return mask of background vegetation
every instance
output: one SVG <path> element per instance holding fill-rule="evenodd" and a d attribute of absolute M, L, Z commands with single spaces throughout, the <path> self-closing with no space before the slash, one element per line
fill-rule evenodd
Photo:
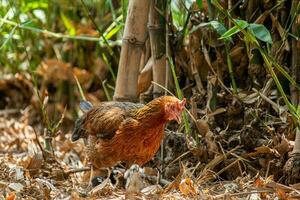
<path fill-rule="evenodd" d="M 299 182 L 300 139 L 298 139 L 299 114 L 298 107 L 300 100 L 299 86 L 300 52 L 299 48 L 300 24 L 300 3 L 296 0 L 260 1 L 218 0 L 171 0 L 157 10 L 161 15 L 165 30 L 161 35 L 164 51 L 167 82 L 162 85 L 180 98 L 184 97 L 188 99 L 187 111 L 184 116 L 184 124 L 177 126 L 171 123 L 167 128 L 166 137 L 160 153 L 147 167 L 159 168 L 162 173 L 162 180 L 166 181 L 163 194 L 176 197 L 201 195 L 210 198 L 225 198 L 223 194 L 225 190 L 249 197 L 253 194 L 242 193 L 253 190 L 249 187 L 260 188 L 264 192 L 257 192 L 261 198 L 275 198 L 288 199 L 292 197 L 297 186 L 279 187 L 279 184 L 293 184 Z M 113 0 L 64 0 L 58 1 L 36 0 L 0 0 L 0 128 L 3 134 L 0 138 L 1 158 L 4 162 L 0 167 L 13 173 L 17 173 L 15 167 L 10 167 L 7 163 L 12 163 L 28 172 L 22 180 L 10 179 L 4 174 L 0 176 L 5 182 L 2 196 L 6 198 L 16 193 L 18 197 L 30 197 L 35 191 L 39 196 L 58 197 L 72 196 L 79 198 L 81 177 L 68 171 L 71 168 L 82 167 L 83 153 L 83 144 L 73 144 L 69 142 L 70 134 L 75 119 L 80 113 L 78 106 L 83 97 L 78 88 L 76 78 L 86 98 L 94 104 L 107 100 L 112 100 L 115 90 L 123 37 L 129 3 L 128 0 L 117 1 Z M 151 31 L 149 28 L 142 55 L 137 84 L 139 101 L 146 102 L 166 91 L 150 81 L 159 80 L 152 64 L 147 64 L 154 52 Z M 37 178 L 46 177 L 47 181 L 60 179 L 55 170 L 62 172 L 64 184 L 54 186 L 57 190 L 47 185 L 49 193 L 39 191 L 41 185 Z M 96 195 L 115 195 L 116 186 L 107 193 L 102 188 Z M 230 180 L 238 189 L 228 189 L 226 184 L 219 184 L 225 180 Z M 11 183 L 20 183 L 25 185 L 19 190 L 7 186 Z M 25 179 L 34 182 L 30 187 L 24 184 Z M 23 160 L 18 160 L 18 156 L 24 152 Z M 59 162 L 52 163 L 53 159 Z"/>

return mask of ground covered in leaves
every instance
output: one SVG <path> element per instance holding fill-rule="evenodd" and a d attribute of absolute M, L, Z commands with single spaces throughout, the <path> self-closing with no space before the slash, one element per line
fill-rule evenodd
<path fill-rule="evenodd" d="M 85 155 L 83 141 L 72 143 L 70 137 L 76 117 L 81 114 L 79 108 L 80 95 L 75 78 L 76 76 L 87 99 L 95 105 L 101 100 L 110 99 L 114 91 L 117 68 L 119 61 L 122 23 L 116 23 L 111 11 L 99 3 L 91 4 L 90 8 L 80 3 L 85 1 L 74 1 L 72 6 L 65 2 L 55 3 L 44 9 L 45 20 L 38 20 L 33 14 L 28 16 L 29 21 L 36 22 L 36 27 L 47 27 L 50 31 L 30 27 L 30 31 L 21 29 L 28 21 L 24 21 L 19 25 L 5 22 L 1 28 L 7 37 L 1 44 L 0 106 L 0 199 L 149 199 L 280 199 L 285 200 L 300 199 L 300 156 L 293 152 L 296 128 L 292 117 L 286 102 L 290 99 L 295 105 L 299 104 L 299 92 L 287 74 L 298 79 L 299 41 L 297 31 L 299 1 L 221 1 L 223 9 L 235 19 L 244 19 L 249 26 L 244 29 L 251 33 L 254 26 L 264 30 L 256 42 L 250 42 L 216 7 L 211 11 L 205 0 L 201 10 L 196 1 L 188 6 L 183 3 L 193 1 L 179 1 L 178 9 L 172 7 L 169 25 L 170 55 L 166 55 L 174 62 L 174 77 L 169 76 L 168 90 L 176 91 L 174 81 L 178 79 L 178 85 L 187 101 L 188 135 L 183 125 L 171 123 L 167 126 L 163 146 L 154 159 L 142 168 L 135 166 L 126 171 L 122 165 L 116 166 L 108 178 L 102 177 L 101 184 L 92 189 L 88 186 L 88 173 L 83 163 Z M 141 102 L 147 102 L 153 98 L 153 66 L 143 66 L 151 60 L 149 38 L 146 43 L 139 76 L 138 90 Z M 6 4 L 7 11 L 1 13 L 5 18 L 19 22 L 21 14 L 25 18 L 25 13 L 16 14 L 12 18 L 9 10 L 19 10 L 19 5 Z M 105 30 L 110 37 L 109 47 L 99 43 L 100 30 Z M 235 32 L 225 40 L 220 39 L 223 29 Z M 115 1 L 115 8 L 121 8 L 120 1 Z M 117 28 L 110 32 L 110 24 Z M 72 37 L 58 38 L 72 33 Z M 81 37 L 72 41 L 73 35 Z M 89 36 L 85 42 L 81 36 Z M 265 56 L 261 55 L 261 49 L 265 50 Z"/>
<path fill-rule="evenodd" d="M 80 172 L 84 167 L 84 141 L 73 143 L 69 140 L 73 124 L 68 121 L 68 111 L 64 112 L 65 121 L 51 138 L 52 142 L 52 153 L 45 150 L 44 143 L 48 136 L 46 124 L 42 113 L 38 108 L 37 98 L 30 80 L 29 76 L 18 74 L 14 76 L 8 76 L 1 81 L 1 94 L 6 97 L 1 99 L 2 103 L 10 102 L 10 106 L 0 112 L 0 118 L 0 195 L 1 199 L 112 199 L 122 199 L 126 198 L 135 199 L 295 199 L 300 198 L 300 185 L 296 184 L 287 186 L 284 166 L 293 147 L 294 136 L 290 117 L 285 107 L 256 91 L 247 94 L 239 93 L 238 97 L 218 95 L 219 102 L 224 102 L 213 112 L 208 114 L 206 109 L 201 110 L 199 104 L 206 103 L 196 96 L 190 99 L 188 105 L 192 131 L 191 135 L 185 135 L 181 133 L 182 127 L 171 123 L 167 128 L 164 143 L 163 155 L 160 150 L 152 161 L 142 168 L 135 166 L 125 172 L 124 166 L 120 165 L 113 169 L 110 178 L 103 178 L 101 184 L 92 189 L 88 188 L 86 172 Z M 61 107 L 57 102 L 43 102 L 49 110 L 52 106 Z M 204 117 L 193 119 L 196 113 L 200 113 Z M 14 91 L 18 92 L 17 96 Z"/>

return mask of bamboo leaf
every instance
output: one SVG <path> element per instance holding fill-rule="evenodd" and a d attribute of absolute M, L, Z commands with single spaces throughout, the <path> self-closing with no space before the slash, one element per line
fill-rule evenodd
<path fill-rule="evenodd" d="M 272 40 L 271 35 L 269 31 L 264 25 L 260 24 L 250 24 L 248 28 L 250 30 L 253 32 L 254 36 L 260 40 L 270 44 L 272 44 Z"/>
<path fill-rule="evenodd" d="M 48 2 L 43 0 L 37 0 L 33 1 L 29 1 L 23 4 L 22 3 L 21 10 L 24 13 L 26 13 L 32 10 L 39 9 L 47 9 L 48 7 Z"/>
<path fill-rule="evenodd" d="M 70 20 L 61 12 L 60 11 L 60 15 L 64 24 L 68 31 L 71 36 L 77 35 L 76 34 L 76 30 L 74 26 Z"/>
<path fill-rule="evenodd" d="M 217 21 L 212 21 L 205 23 L 201 23 L 193 28 L 191 31 L 191 33 L 197 30 L 202 27 L 207 26 L 209 26 L 213 28 L 218 34 L 222 36 L 225 32 L 226 33 L 227 30 L 225 26 L 221 23 Z M 230 37 L 227 39 L 232 40 L 232 38 Z"/>
<path fill-rule="evenodd" d="M 117 32 L 118 34 L 118 32 L 121 28 L 123 26 L 118 25 L 120 26 L 115 26 L 115 28 L 114 28 L 105 35 L 105 38 L 108 40 L 112 38 Z"/>
<path fill-rule="evenodd" d="M 241 31 L 240 30 L 240 29 L 244 29 L 248 27 L 249 25 L 247 21 L 241 20 L 235 20 L 237 24 L 237 25 L 233 27 L 224 33 L 219 39 L 227 39 L 236 34 Z"/>
<path fill-rule="evenodd" d="M 18 26 L 14 26 L 14 27 L 11 31 L 6 39 L 5 39 L 0 48 L 0 50 L 6 45 L 8 41 L 12 38 L 15 31 L 17 27 Z"/>
<path fill-rule="evenodd" d="M 168 57 L 168 61 L 170 65 L 171 70 L 174 81 L 175 86 L 177 95 L 179 99 L 183 99 L 183 95 L 181 90 L 179 84 L 176 73 L 172 58 Z M 185 110 L 183 113 L 183 117 L 184 125 L 186 133 L 190 133 L 190 129 L 188 121 Z"/>
<path fill-rule="evenodd" d="M 5 21 L 8 17 L 10 12 L 10 9 L 5 15 L 3 18 Z M 4 23 L 3 21 L 0 21 L 0 31 L 1 29 L 1 28 Z"/>

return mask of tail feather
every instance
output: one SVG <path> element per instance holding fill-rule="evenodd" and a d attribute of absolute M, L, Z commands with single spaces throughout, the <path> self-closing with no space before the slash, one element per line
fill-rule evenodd
<path fill-rule="evenodd" d="M 71 140 L 73 142 L 79 140 L 80 138 L 84 138 L 85 134 L 86 136 L 86 131 L 82 128 L 86 117 L 82 116 L 75 121 L 75 125 L 74 129 L 72 133 Z M 92 109 L 93 105 L 92 106 L 91 102 L 83 100 L 83 101 L 80 102 L 80 109 L 85 113 Z"/>
<path fill-rule="evenodd" d="M 91 102 L 83 100 L 83 101 L 80 102 L 80 109 L 84 112 L 86 112 L 90 110 L 91 108 L 92 110 L 93 104 L 92 106 Z"/>
<path fill-rule="evenodd" d="M 83 137 L 86 135 L 86 131 L 81 127 L 83 127 L 84 119 L 85 118 L 81 117 L 76 120 L 74 129 L 72 133 L 71 140 L 73 142 L 74 142 Z"/>

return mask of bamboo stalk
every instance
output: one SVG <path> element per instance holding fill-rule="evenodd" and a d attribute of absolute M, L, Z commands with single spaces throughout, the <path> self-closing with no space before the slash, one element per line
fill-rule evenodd
<path fill-rule="evenodd" d="M 165 24 L 165 20 L 166 0 L 157 1 L 155 0 L 151 0 L 150 6 L 148 27 L 150 39 L 152 59 L 153 61 L 153 81 L 161 85 L 165 85 L 166 73 L 166 40 L 165 35 L 166 29 Z M 164 90 L 157 85 L 153 85 L 153 94 L 154 98 L 160 96 L 164 95 Z"/>
<path fill-rule="evenodd" d="M 291 156 L 290 154 L 290 159 L 286 162 L 285 166 L 287 170 L 286 170 L 288 175 L 289 175 L 288 179 L 287 179 L 289 183 L 293 183 L 293 182 L 298 180 L 299 176 L 295 177 L 294 176 L 296 173 L 299 174 L 299 167 L 297 167 L 297 166 L 299 162 L 300 144 L 300 138 L 299 121 L 297 121 L 298 125 L 296 129 L 295 144 Z M 298 41 L 294 38 L 292 38 L 292 53 L 291 57 L 292 69 L 291 68 L 293 80 L 294 79 L 298 84 L 300 80 L 300 74 L 299 76 L 300 68 L 300 49 L 299 51 L 300 42 Z M 292 25 L 292 34 L 298 37 L 300 36 L 300 4 L 299 0 L 293 0 L 292 2 L 292 6 L 291 10 L 292 16 L 296 18 L 295 19 Z M 292 102 L 299 107 L 300 103 L 300 93 L 299 89 L 292 85 L 291 86 L 291 92 Z"/>
<path fill-rule="evenodd" d="M 299 76 L 300 68 L 300 42 L 296 40 L 298 39 L 292 38 L 291 39 L 292 43 L 291 47 L 292 51 L 291 60 L 292 68 L 291 66 L 292 75 L 291 75 L 294 80 L 299 84 L 300 80 L 300 74 Z M 297 8 L 300 3 L 299 1 L 293 1 L 291 11 L 292 9 L 292 14 L 295 18 L 295 19 L 292 25 L 292 34 L 298 37 L 300 36 L 300 13 L 299 8 Z M 291 85 L 291 97 L 292 101 L 295 105 L 299 105 L 300 103 L 300 93 L 298 89 L 295 86 Z"/>
<path fill-rule="evenodd" d="M 150 1 L 146 0 L 129 0 L 127 20 L 126 20 L 122 46 L 118 72 L 115 91 L 114 96 L 114 100 L 119 101 L 138 101 L 138 97 L 137 84 L 138 80 L 139 68 L 141 57 L 147 36 L 147 25 Z"/>

